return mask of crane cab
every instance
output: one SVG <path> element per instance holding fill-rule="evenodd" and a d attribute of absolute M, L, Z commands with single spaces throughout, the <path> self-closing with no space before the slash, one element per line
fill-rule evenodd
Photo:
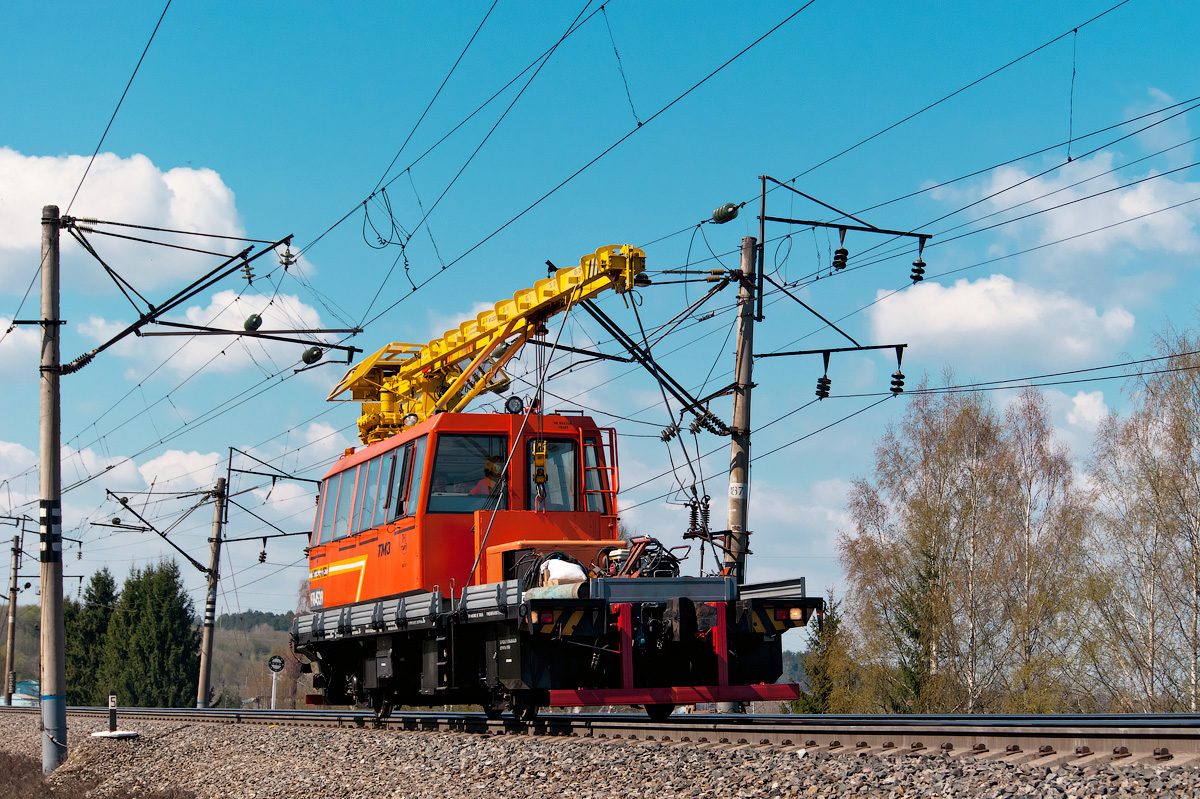
<path fill-rule="evenodd" d="M 436 414 L 403 432 L 345 454 L 322 480 L 309 552 L 309 597 L 312 610 L 422 592 L 453 596 L 464 587 L 521 578 L 539 553 L 563 552 L 586 566 L 617 543 L 616 493 L 618 489 L 615 434 L 611 428 L 601 428 L 585 415 L 567 412 L 542 415 L 457 413 Z"/>

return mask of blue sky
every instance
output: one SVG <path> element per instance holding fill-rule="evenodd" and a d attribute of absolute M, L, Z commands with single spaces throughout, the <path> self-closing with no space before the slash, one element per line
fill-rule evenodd
<path fill-rule="evenodd" d="M 169 8 L 70 212 L 74 216 L 276 240 L 291 233 L 302 262 L 285 275 L 270 258 L 257 262 L 254 284 L 233 276 L 171 319 L 230 326 L 259 311 L 271 327 L 366 327 L 351 343 L 369 352 L 390 341 L 422 341 L 545 275 L 545 259 L 565 267 L 605 243 L 644 245 L 650 270 L 734 266 L 741 236 L 757 234 L 757 175 L 769 174 L 879 227 L 929 232 L 927 281 L 909 289 L 911 246 L 850 232 L 851 271 L 828 276 L 836 234 L 770 225 L 765 263 L 773 276 L 864 344 L 910 344 L 903 363 L 909 386 L 950 366 L 962 380 L 1014 378 L 1118 363 L 1147 354 L 1156 329 L 1194 320 L 1200 187 L 1195 147 L 1199 12 L 1190 2 L 971 3 L 854 8 L 818 0 L 681 99 L 677 99 L 802 6 L 791 4 L 576 4 L 497 3 L 480 28 L 491 3 L 429 4 L 190 4 L 176 1 Z M 168 550 L 152 537 L 92 525 L 119 515 L 104 489 L 132 496 L 164 527 L 197 501 L 173 496 L 212 486 L 233 446 L 302 476 L 316 478 L 354 437 L 355 405 L 323 402 L 343 369 L 329 365 L 294 376 L 300 346 L 142 337 L 124 342 L 63 382 L 64 485 L 107 471 L 64 496 L 66 535 L 83 541 L 81 559 L 69 550 L 67 573 L 87 575 L 105 563 L 119 576 Z M 67 207 L 162 10 L 162 4 L 115 3 L 101 14 L 80 5 L 49 16 L 33 3 L 9 8 L 0 52 L 0 319 L 7 328 L 37 267 L 40 207 Z M 806 575 L 814 592 L 842 584 L 834 547 L 850 479 L 870 473 L 874 441 L 905 409 L 902 397 L 821 430 L 877 401 L 896 363 L 885 352 L 833 357 L 833 397 L 809 408 L 821 359 L 759 359 L 756 370 L 751 579 Z M 657 433 L 671 418 L 646 374 L 614 363 L 575 368 L 550 384 L 562 407 L 583 407 L 621 433 L 625 520 L 640 531 L 677 544 L 687 514 L 659 498 L 671 489 L 671 460 Z M 34 514 L 37 486 L 37 331 L 19 326 L 0 342 L 7 399 L 0 429 L 0 504 L 9 515 Z M 132 308 L 75 242 L 63 241 L 63 359 L 76 357 L 134 318 Z M 229 545 L 220 609 L 291 609 L 304 568 L 301 538 L 271 540 L 259 565 L 260 541 Z M 664 339 L 654 352 L 680 381 L 704 394 L 732 379 L 732 288 L 705 309 L 717 313 Z M 209 260 L 97 236 L 90 238 L 108 262 L 153 302 L 190 281 Z M 1082 460 L 1102 413 L 1123 408 L 1122 380 L 1048 387 L 1059 437 Z M 756 352 L 841 346 L 847 342 L 790 299 L 774 294 L 756 331 Z M 239 502 L 289 531 L 311 523 L 311 486 L 238 479 Z M 647 288 L 638 311 L 648 328 L 662 324 L 705 290 L 696 285 Z M 722 521 L 727 441 L 703 434 L 687 450 L 718 453 L 697 463 Z M 378 247 L 362 208 L 380 183 L 408 247 Z M 203 561 L 212 511 L 205 505 L 174 527 L 170 537 Z M 830 220 L 831 212 L 782 190 L 768 197 L 771 215 Z M 592 322 L 572 317 L 563 340 L 615 351 Z M 751 201 L 733 224 L 696 227 L 719 203 Z M 273 531 L 237 508 L 226 535 L 238 538 Z M 391 230 L 383 193 L 364 206 L 377 231 Z M 400 149 L 477 27 L 480 31 L 404 149 Z M 638 322 L 615 296 L 604 305 L 631 333 Z M 579 17 L 583 21 L 540 66 L 526 71 Z M 438 145 L 439 140 L 518 74 L 518 80 Z M 692 481 L 677 443 L 671 454 L 685 484 Z M 183 566 L 199 602 L 203 576 Z M 36 287 L 18 318 L 36 316 Z M 242 403 L 214 419 L 209 412 L 226 402 Z"/>

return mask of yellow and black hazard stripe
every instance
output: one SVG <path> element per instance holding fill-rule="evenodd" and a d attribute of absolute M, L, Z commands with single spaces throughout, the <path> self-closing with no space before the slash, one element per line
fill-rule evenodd
<path fill-rule="evenodd" d="M 530 631 L 534 633 L 552 634 L 558 629 L 561 635 L 569 636 L 575 633 L 576 629 L 587 613 L 587 609 L 569 609 L 558 608 L 552 609 L 531 610 L 530 615 Z"/>

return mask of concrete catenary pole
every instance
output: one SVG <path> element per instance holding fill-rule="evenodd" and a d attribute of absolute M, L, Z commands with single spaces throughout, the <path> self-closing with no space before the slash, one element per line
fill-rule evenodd
<path fill-rule="evenodd" d="M 20 547 L 20 536 L 14 536 L 12 551 L 11 578 L 10 582 L 5 675 L 4 704 L 11 706 L 16 681 L 15 668 L 15 645 L 16 617 Z"/>
<path fill-rule="evenodd" d="M 51 205 L 43 207 L 42 218 L 40 418 L 40 504 L 41 658 L 42 662 L 40 688 L 41 697 L 43 773 L 48 775 L 67 759 L 67 736 L 65 689 L 65 638 L 63 612 L 61 505 L 59 296 L 59 250 L 60 228 L 59 207 Z"/>
<path fill-rule="evenodd" d="M 215 507 L 211 542 L 210 563 L 207 572 L 207 589 L 202 637 L 200 671 L 196 704 L 196 708 L 203 709 L 209 706 L 210 679 L 217 592 L 219 577 L 219 567 L 222 536 L 222 526 L 225 504 L 226 478 L 218 478 L 213 494 Z"/>
<path fill-rule="evenodd" d="M 753 327 L 755 317 L 756 261 L 756 238 L 748 236 L 741 240 L 741 277 L 738 298 L 738 312 L 729 481 L 728 527 L 730 531 L 728 549 L 725 555 L 725 563 L 728 570 L 735 575 L 739 584 L 745 583 L 745 561 L 747 549 L 747 532 L 749 481 Z"/>

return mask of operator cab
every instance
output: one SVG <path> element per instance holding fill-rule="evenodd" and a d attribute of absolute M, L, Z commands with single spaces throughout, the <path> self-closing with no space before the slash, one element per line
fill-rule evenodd
<path fill-rule="evenodd" d="M 617 489 L 615 434 L 611 428 L 598 428 L 590 418 L 574 412 L 528 417 L 524 414 L 445 413 L 437 414 L 397 435 L 356 450 L 348 450 L 322 481 L 310 550 L 310 600 L 313 607 L 331 607 L 414 592 L 437 591 L 445 595 L 462 591 L 462 587 L 517 578 L 526 555 L 552 551 L 564 552 L 586 565 L 617 541 L 615 496 Z"/>

